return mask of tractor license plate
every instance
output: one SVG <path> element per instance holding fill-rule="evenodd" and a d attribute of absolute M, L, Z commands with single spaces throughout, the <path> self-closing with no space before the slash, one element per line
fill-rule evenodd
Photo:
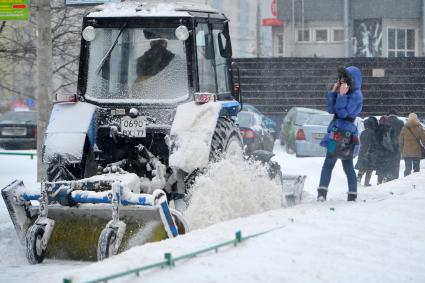
<path fill-rule="evenodd" d="M 146 122 L 145 117 L 140 117 L 132 118 L 128 116 L 126 116 L 121 118 L 121 134 L 122 134 L 129 137 L 146 137 Z"/>

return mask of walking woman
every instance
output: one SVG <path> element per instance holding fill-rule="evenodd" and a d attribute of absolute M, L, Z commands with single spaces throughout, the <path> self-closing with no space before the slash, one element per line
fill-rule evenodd
<path fill-rule="evenodd" d="M 411 174 L 412 168 L 414 172 L 420 172 L 421 147 L 421 143 L 425 146 L 425 134 L 423 129 L 415 113 L 409 113 L 408 119 L 406 123 L 402 129 L 400 134 L 399 141 L 401 152 L 401 154 L 405 161 L 405 167 L 404 176 Z"/>
<path fill-rule="evenodd" d="M 361 90 L 362 81 L 362 77 L 360 69 L 354 66 L 347 67 L 338 69 L 338 79 L 331 90 L 327 95 L 327 109 L 330 114 L 334 114 L 334 118 L 330 123 L 328 127 L 327 134 L 321 141 L 321 145 L 327 147 L 327 153 L 323 164 L 319 184 L 317 201 L 326 201 L 328 189 L 331 179 L 333 169 L 338 159 L 340 159 L 347 178 L 348 188 L 348 192 L 347 201 L 355 201 L 357 197 L 357 180 L 353 162 L 354 155 L 358 144 L 358 131 L 354 122 L 356 118 L 361 112 L 363 104 L 363 98 Z"/>

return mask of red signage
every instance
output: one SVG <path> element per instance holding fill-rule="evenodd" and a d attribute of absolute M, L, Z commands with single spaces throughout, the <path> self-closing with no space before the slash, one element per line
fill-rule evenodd
<path fill-rule="evenodd" d="M 13 9 L 24 9 L 28 7 L 24 4 L 14 4 L 13 6 L 12 4 Z"/>
<path fill-rule="evenodd" d="M 271 11 L 273 16 L 276 17 L 277 15 L 277 0 L 272 0 L 271 7 Z"/>
<path fill-rule="evenodd" d="M 262 19 L 262 25 L 265 26 L 283 26 L 283 21 L 276 18 L 268 18 L 266 19 Z"/>

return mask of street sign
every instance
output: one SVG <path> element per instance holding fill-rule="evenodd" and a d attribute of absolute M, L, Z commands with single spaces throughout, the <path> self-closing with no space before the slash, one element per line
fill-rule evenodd
<path fill-rule="evenodd" d="M 83 6 L 96 5 L 113 2 L 120 2 L 120 0 L 65 0 L 65 5 L 70 6 Z"/>
<path fill-rule="evenodd" d="M 28 20 L 29 13 L 28 0 L 0 0 L 0 21 L 17 20 Z"/>

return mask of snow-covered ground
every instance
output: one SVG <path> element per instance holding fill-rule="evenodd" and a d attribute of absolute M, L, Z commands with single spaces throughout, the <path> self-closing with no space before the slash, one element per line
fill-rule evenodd
<path fill-rule="evenodd" d="M 425 282 L 425 206 L 425 171 L 379 186 L 359 187 L 359 201 L 352 203 L 346 202 L 346 181 L 340 162 L 335 167 L 327 202 L 317 203 L 315 197 L 323 158 L 299 158 L 285 153 L 277 142 L 275 146 L 276 159 L 282 166 L 283 171 L 288 174 L 307 174 L 303 203 L 292 208 L 276 208 L 272 197 L 276 193 L 272 188 L 273 184 L 261 181 L 261 175 L 253 178 L 251 174 L 237 174 L 237 168 L 216 168 L 219 175 L 212 174 L 202 181 L 202 188 L 209 187 L 210 197 L 205 197 L 206 192 L 202 192 L 198 205 L 202 210 L 197 217 L 189 218 L 193 227 L 199 227 L 186 235 L 172 239 L 136 247 L 114 257 L 99 263 L 47 260 L 41 265 L 30 265 L 26 262 L 24 250 L 16 240 L 13 228 L 2 199 L 0 203 L 0 282 L 61 282 L 66 277 L 76 282 L 83 282 L 103 276 L 163 260 L 164 253 L 170 252 L 177 256 L 232 239 L 238 229 L 244 236 L 271 229 L 278 228 L 270 233 L 245 241 L 237 247 L 222 248 L 218 253 L 211 252 L 186 261 L 178 262 L 173 269 L 158 269 L 141 273 L 141 278 L 130 276 L 110 282 L 165 282 L 171 279 L 175 282 Z M 36 186 L 36 161 L 25 157 L 0 156 L 0 188 L 17 178 L 23 179 L 27 186 Z M 234 180 L 239 185 L 234 187 L 219 183 L 219 179 Z M 200 228 L 202 217 L 209 220 L 209 226 Z M 240 209 L 229 210 L 232 198 Z M 249 186 L 249 195 L 240 190 L 240 185 Z M 242 203 L 251 203 L 252 211 Z M 224 201 L 219 210 L 215 204 Z M 376 176 L 371 181 L 376 184 Z M 265 209 L 272 209 L 265 212 L 260 212 Z M 248 172 L 253 168 L 245 168 Z"/>

